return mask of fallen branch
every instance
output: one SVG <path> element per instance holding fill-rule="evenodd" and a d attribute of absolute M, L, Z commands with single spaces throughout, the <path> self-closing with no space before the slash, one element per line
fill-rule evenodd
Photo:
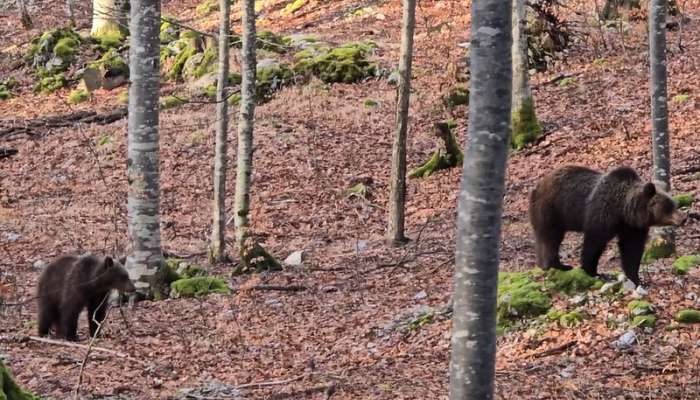
<path fill-rule="evenodd" d="M 39 337 L 33 336 L 27 336 L 26 339 L 38 342 L 54 345 L 66 347 L 79 348 L 79 349 L 96 351 L 112 355 L 121 358 L 136 362 L 143 365 L 149 365 L 143 361 L 137 359 L 132 357 L 125 353 L 101 347 L 94 346 L 90 346 L 72 342 Z"/>
<path fill-rule="evenodd" d="M 308 287 L 300 285 L 291 285 L 287 286 L 273 285 L 256 285 L 250 289 L 257 290 L 261 290 L 284 291 L 289 291 L 294 292 L 303 291 L 308 289 Z"/>
<path fill-rule="evenodd" d="M 7 158 L 14 155 L 18 153 L 18 151 L 17 149 L 7 148 L 0 148 L 0 159 Z"/>
<path fill-rule="evenodd" d="M 79 111 L 74 113 L 57 115 L 25 120 L 0 120 L 0 138 L 9 137 L 21 134 L 36 135 L 38 130 L 45 130 L 49 128 L 56 128 L 73 126 L 74 123 L 95 124 L 106 125 L 124 118 L 128 115 L 127 107 L 121 107 L 107 113 L 99 114 L 94 111 Z"/>
<path fill-rule="evenodd" d="M 290 383 L 301 380 L 307 376 L 307 374 L 302 374 L 302 375 L 292 378 L 284 380 L 262 382 L 245 384 L 236 386 L 235 389 L 239 390 L 244 389 L 259 389 L 265 387 L 278 385 L 282 385 Z"/>
<path fill-rule="evenodd" d="M 535 354 L 534 355 L 535 358 L 539 358 L 557 354 L 561 353 L 578 344 L 576 343 L 579 343 L 575 340 L 563 344 L 554 348 Z"/>

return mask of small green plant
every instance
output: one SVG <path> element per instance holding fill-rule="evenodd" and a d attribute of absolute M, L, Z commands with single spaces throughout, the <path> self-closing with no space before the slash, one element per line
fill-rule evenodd
<path fill-rule="evenodd" d="M 366 99 L 363 104 L 367 108 L 373 108 L 377 106 L 378 106 L 378 102 L 372 99 Z"/>
<path fill-rule="evenodd" d="M 696 255 L 685 255 L 676 259 L 672 265 L 674 273 L 678 275 L 684 275 L 688 273 L 691 269 L 697 267 L 700 263 L 700 256 Z"/>
<path fill-rule="evenodd" d="M 675 316 L 675 321 L 682 323 L 700 323 L 700 311 L 692 309 L 686 309 L 678 312 Z"/>
<path fill-rule="evenodd" d="M 72 91 L 69 95 L 67 100 L 69 104 L 73 104 L 73 105 L 81 103 L 89 99 L 90 95 L 89 94 L 86 90 L 81 89 L 77 89 Z"/>
<path fill-rule="evenodd" d="M 677 104 L 681 104 L 685 103 L 690 99 L 690 95 L 686 93 L 683 93 L 676 95 L 672 98 L 672 102 Z"/>
<path fill-rule="evenodd" d="M 281 14 L 284 15 L 289 15 L 300 9 L 306 4 L 306 0 L 294 0 L 288 4 L 282 11 Z"/>
<path fill-rule="evenodd" d="M 202 297 L 212 293 L 223 294 L 230 294 L 231 291 L 226 282 L 222 278 L 206 276 L 197 276 L 190 278 L 185 278 L 176 280 L 171 283 L 171 297 L 175 298 L 184 297 Z"/>
<path fill-rule="evenodd" d="M 565 77 L 560 80 L 559 79 L 558 85 L 561 87 L 569 86 L 575 84 L 577 81 L 575 77 Z"/>
<path fill-rule="evenodd" d="M 692 193 L 682 193 L 684 194 L 679 194 L 675 196 L 673 196 L 673 200 L 674 200 L 679 208 L 686 208 L 690 207 L 693 203 L 694 201 L 694 197 Z"/>

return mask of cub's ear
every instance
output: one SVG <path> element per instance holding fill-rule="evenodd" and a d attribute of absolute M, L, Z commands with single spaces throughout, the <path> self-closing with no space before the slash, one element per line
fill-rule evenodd
<path fill-rule="evenodd" d="M 656 187 L 654 183 L 649 182 L 644 185 L 643 190 L 644 195 L 650 198 L 656 194 Z"/>
<path fill-rule="evenodd" d="M 104 260 L 104 265 L 106 268 L 110 268 L 114 266 L 114 262 L 112 258 L 110 256 L 106 256 Z"/>

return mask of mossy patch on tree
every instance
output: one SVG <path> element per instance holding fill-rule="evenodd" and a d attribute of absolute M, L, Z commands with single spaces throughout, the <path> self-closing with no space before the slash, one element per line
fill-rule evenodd
<path fill-rule="evenodd" d="M 647 264 L 659 259 L 668 258 L 672 256 L 675 252 L 675 247 L 674 243 L 661 236 L 658 236 L 651 239 L 648 243 L 642 258 L 642 263 Z"/>
<path fill-rule="evenodd" d="M 29 392 L 24 390 L 15 382 L 9 369 L 0 358 L 0 400 L 38 400 L 41 398 Z"/>
<path fill-rule="evenodd" d="M 685 208 L 689 207 L 693 204 L 694 200 L 694 197 L 692 193 L 682 193 L 684 194 L 679 194 L 675 196 L 673 196 L 673 199 L 677 205 L 678 208 Z"/>
<path fill-rule="evenodd" d="M 677 322 L 684 323 L 700 323 L 700 311 L 693 309 L 685 309 L 680 311 L 676 314 L 674 318 Z"/>
<path fill-rule="evenodd" d="M 523 100 L 522 104 L 519 110 L 513 110 L 512 115 L 512 137 L 511 144 L 514 149 L 519 150 L 526 146 L 526 145 L 535 141 L 542 131 L 535 112 L 534 99 L 530 97 Z"/>
<path fill-rule="evenodd" d="M 691 269 L 697 267 L 700 263 L 700 255 L 685 255 L 677 258 L 674 262 L 672 266 L 673 268 L 673 272 L 678 275 L 684 275 L 688 273 Z"/>
<path fill-rule="evenodd" d="M 598 289 L 603 286 L 603 282 L 599 279 L 589 276 L 582 268 L 573 268 L 573 269 L 566 271 L 555 269 L 547 270 L 545 284 L 547 289 L 570 295 L 577 293 L 586 291 L 590 289 Z"/>
<path fill-rule="evenodd" d="M 430 159 L 422 165 L 409 172 L 409 178 L 422 178 L 427 177 L 439 170 L 451 168 L 463 165 L 464 156 L 452 130 L 457 126 L 453 121 L 444 121 L 435 124 L 436 135 L 442 142 L 444 146 L 444 152 L 442 148 L 436 149 Z"/>
<path fill-rule="evenodd" d="M 199 298 L 211 294 L 230 294 L 231 290 L 224 279 L 218 277 L 206 276 L 195 276 L 197 277 L 179 279 L 171 283 L 171 291 L 170 295 L 172 298 L 189 297 Z"/>
<path fill-rule="evenodd" d="M 500 272 L 498 279 L 497 314 L 497 320 L 498 330 L 502 332 L 504 330 L 515 321 L 523 318 L 534 317 L 544 314 L 548 311 L 551 306 L 551 297 L 545 290 L 544 284 L 533 279 L 536 276 L 529 272 Z"/>
<path fill-rule="evenodd" d="M 69 95 L 67 100 L 69 104 L 73 104 L 73 105 L 81 103 L 89 99 L 90 95 L 89 94 L 86 90 L 81 89 L 77 89 L 72 91 Z"/>
<path fill-rule="evenodd" d="M 366 42 L 362 43 L 348 43 L 332 49 L 321 46 L 305 49 L 295 54 L 296 62 L 292 69 L 298 74 L 304 76 L 314 76 L 326 83 L 354 83 L 375 75 L 377 68 L 375 64 L 370 62 L 368 58 L 376 46 L 373 42 Z"/>

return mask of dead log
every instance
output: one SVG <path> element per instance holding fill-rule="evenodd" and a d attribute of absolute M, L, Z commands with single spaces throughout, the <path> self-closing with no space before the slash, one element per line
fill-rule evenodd
<path fill-rule="evenodd" d="M 125 118 L 128 114 L 127 107 L 121 107 L 107 113 L 99 114 L 94 111 L 80 111 L 68 114 L 63 114 L 24 120 L 0 120 L 0 138 L 4 138 L 9 139 L 17 135 L 25 134 L 31 136 L 35 136 L 48 129 L 72 126 L 78 123 L 106 125 Z"/>

